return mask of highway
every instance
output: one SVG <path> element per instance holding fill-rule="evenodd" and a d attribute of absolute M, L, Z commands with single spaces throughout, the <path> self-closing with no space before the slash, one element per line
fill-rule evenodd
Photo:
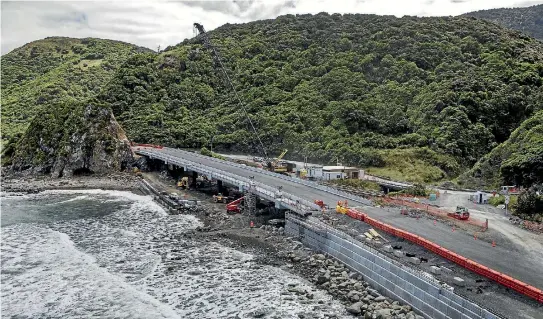
<path fill-rule="evenodd" d="M 543 252 L 530 251 L 496 232 L 496 247 L 492 247 L 488 242 L 474 239 L 473 235 L 460 231 L 453 232 L 449 225 L 441 223 L 434 225 L 432 220 L 424 218 L 419 219 L 407 217 L 399 214 L 397 209 L 373 207 L 349 200 L 349 207 L 357 207 L 362 211 L 372 217 L 425 238 L 456 253 L 473 260 L 488 267 L 541 289 L 543 289 L 543 269 L 540 262 Z M 159 149 L 147 148 L 145 151 L 162 152 L 204 165 L 223 170 L 246 178 L 254 176 L 255 181 L 274 187 L 283 186 L 283 191 L 311 201 L 319 198 L 331 207 L 335 207 L 337 201 L 344 199 L 333 194 L 304 185 L 266 174 L 248 170 L 225 161 L 218 161 L 170 148 Z M 488 226 L 492 229 L 492 223 Z"/>

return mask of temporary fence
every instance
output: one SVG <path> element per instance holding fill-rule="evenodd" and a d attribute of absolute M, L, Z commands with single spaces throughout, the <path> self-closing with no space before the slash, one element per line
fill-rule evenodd
<path fill-rule="evenodd" d="M 372 226 L 395 236 L 408 240 L 429 250 L 444 258 L 449 260 L 467 269 L 503 285 L 537 301 L 543 304 L 543 291 L 537 288 L 480 264 L 453 252 L 426 239 L 372 218 L 361 212 L 354 209 L 348 209 L 346 214 L 352 218 L 363 221 Z"/>
<path fill-rule="evenodd" d="M 382 200 L 388 203 L 410 207 L 424 211 L 432 215 L 439 217 L 443 217 L 449 219 L 454 220 L 455 222 L 468 224 L 480 227 L 483 231 L 488 229 L 488 220 L 484 221 L 478 220 L 471 217 L 466 220 L 461 220 L 448 216 L 448 211 L 439 208 L 429 204 L 418 203 L 413 201 L 400 198 L 388 197 L 383 197 Z"/>

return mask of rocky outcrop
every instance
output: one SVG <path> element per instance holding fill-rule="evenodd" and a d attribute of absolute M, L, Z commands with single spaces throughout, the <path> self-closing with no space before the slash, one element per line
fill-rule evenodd
<path fill-rule="evenodd" d="M 114 117 L 110 108 L 95 100 L 91 100 L 77 105 L 60 105 L 50 109 L 44 110 L 34 119 L 21 139 L 16 143 L 15 150 L 11 158 L 12 170 L 32 174 L 45 174 L 54 177 L 67 177 L 84 174 L 103 174 L 123 170 L 128 167 L 133 160 L 133 154 L 128 140 L 124 131 Z"/>

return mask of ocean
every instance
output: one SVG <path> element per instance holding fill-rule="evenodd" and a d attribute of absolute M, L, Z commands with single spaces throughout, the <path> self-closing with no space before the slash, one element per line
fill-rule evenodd
<path fill-rule="evenodd" d="M 122 191 L 88 190 L 56 190 L 28 195 L 1 194 L 1 313 L 3 318 L 252 318 L 262 315 L 265 318 L 324 318 L 328 315 L 347 318 L 344 307 L 325 293 L 315 289 L 309 282 L 277 267 L 257 264 L 252 255 L 224 246 L 219 242 L 183 237 L 183 233 L 202 225 L 198 218 L 188 215 L 169 215 L 149 197 Z M 314 299 L 308 299 L 286 293 L 289 284 L 313 291 Z"/>

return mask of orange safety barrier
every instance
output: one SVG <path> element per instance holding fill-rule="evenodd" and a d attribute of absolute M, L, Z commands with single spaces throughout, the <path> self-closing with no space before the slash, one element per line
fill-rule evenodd
<path fill-rule="evenodd" d="M 399 198 L 384 197 L 383 200 L 386 202 L 398 205 L 406 206 L 418 209 L 426 212 L 432 215 L 442 217 L 451 218 L 453 217 L 447 216 L 448 212 L 428 204 L 423 204 L 410 201 Z M 471 217 L 467 220 L 460 220 L 454 219 L 459 222 L 474 225 L 480 227 L 484 229 L 488 228 L 488 225 L 486 221 L 485 222 L 478 220 L 474 219 Z"/>
<path fill-rule="evenodd" d="M 387 232 L 398 237 L 403 238 L 421 246 L 467 269 L 485 277 L 493 280 L 503 285 L 537 301 L 543 304 L 543 291 L 511 277 L 494 270 L 444 248 L 424 238 L 394 227 L 385 223 L 372 218 L 361 212 L 356 213 L 356 210 L 349 209 L 348 216 L 363 216 L 361 220 L 372 226 Z"/>

